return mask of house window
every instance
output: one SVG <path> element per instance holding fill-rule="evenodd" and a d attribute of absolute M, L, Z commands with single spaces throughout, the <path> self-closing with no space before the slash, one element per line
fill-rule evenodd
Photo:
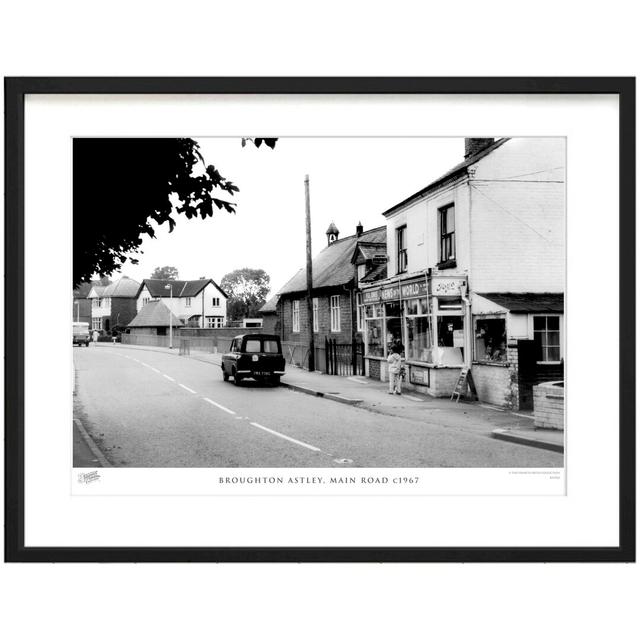
<path fill-rule="evenodd" d="M 534 316 L 533 321 L 533 331 L 536 354 L 536 359 L 538 362 L 557 363 L 561 361 L 560 327 L 560 317 L 557 315 L 549 316 Z"/>
<path fill-rule="evenodd" d="M 215 307 L 219 307 L 220 305 L 220 299 L 219 297 L 216 297 L 212 298 L 212 306 Z"/>
<path fill-rule="evenodd" d="M 191 307 L 191 297 L 186 297 L 185 300 L 185 306 L 187 307 Z"/>
<path fill-rule="evenodd" d="M 144 297 L 142 300 L 142 302 L 143 306 L 147 304 L 148 303 L 150 299 L 148 297 Z"/>
<path fill-rule="evenodd" d="M 397 264 L 397 273 L 402 273 L 407 271 L 407 259 L 406 236 L 406 225 L 396 229 Z"/>
<path fill-rule="evenodd" d="M 453 204 L 439 209 L 440 246 L 440 265 L 445 266 L 455 266 L 455 260 L 456 256 L 455 249 L 455 209 Z"/>
<path fill-rule="evenodd" d="M 292 304 L 292 332 L 300 332 L 300 300 L 294 300 Z"/>
<path fill-rule="evenodd" d="M 101 319 L 99 318 L 93 318 L 92 321 L 92 329 L 95 331 L 100 331 L 101 329 Z"/>
<path fill-rule="evenodd" d="M 223 325 L 223 316 L 207 316 L 206 318 L 207 324 L 207 328 L 221 328 Z"/>
<path fill-rule="evenodd" d="M 318 305 L 318 298 L 313 298 L 312 301 L 313 323 L 313 331 L 314 333 L 319 331 Z"/>
<path fill-rule="evenodd" d="M 340 327 L 341 324 L 340 319 L 340 295 L 330 296 L 331 327 L 331 332 L 340 332 L 341 328 Z"/>

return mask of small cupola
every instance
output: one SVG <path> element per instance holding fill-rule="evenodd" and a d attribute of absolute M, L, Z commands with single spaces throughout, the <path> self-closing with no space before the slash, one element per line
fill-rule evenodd
<path fill-rule="evenodd" d="M 337 241 L 339 236 L 339 231 L 334 222 L 331 222 L 326 232 L 327 237 L 328 245 L 330 245 Z"/>

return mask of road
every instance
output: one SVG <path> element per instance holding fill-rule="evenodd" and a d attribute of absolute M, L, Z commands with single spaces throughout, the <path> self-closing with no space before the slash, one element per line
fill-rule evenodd
<path fill-rule="evenodd" d="M 223 382 L 220 369 L 208 363 L 168 353 L 113 347 L 75 348 L 76 390 L 74 413 L 111 464 L 117 467 L 402 467 L 563 467 L 563 456 L 558 453 L 495 440 L 486 433 L 476 433 L 428 422 L 387 416 L 278 387 L 266 387 L 248 380 L 242 388 Z"/>

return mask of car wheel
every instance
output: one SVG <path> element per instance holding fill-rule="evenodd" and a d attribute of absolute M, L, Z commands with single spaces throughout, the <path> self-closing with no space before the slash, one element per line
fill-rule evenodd
<path fill-rule="evenodd" d="M 229 378 L 229 374 L 226 371 L 223 365 L 222 368 L 223 381 L 227 382 Z"/>
<path fill-rule="evenodd" d="M 280 383 L 280 376 L 278 375 L 272 375 L 270 378 L 270 383 L 274 386 L 278 386 Z"/>
<path fill-rule="evenodd" d="M 234 384 L 237 386 L 240 386 L 242 381 L 242 377 L 237 374 L 234 369 L 232 372 L 234 380 Z"/>

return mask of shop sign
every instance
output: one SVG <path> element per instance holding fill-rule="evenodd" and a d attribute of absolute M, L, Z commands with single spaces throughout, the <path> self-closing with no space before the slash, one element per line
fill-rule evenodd
<path fill-rule="evenodd" d="M 432 285 L 432 294 L 435 296 L 457 296 L 461 295 L 460 288 L 466 285 L 466 278 L 433 278 Z"/>
<path fill-rule="evenodd" d="M 401 285 L 402 298 L 405 299 L 410 298 L 423 297 L 427 295 L 427 286 L 425 281 L 420 281 L 412 283 Z"/>
<path fill-rule="evenodd" d="M 429 369 L 422 368 L 418 368 L 414 366 L 410 366 L 410 382 L 413 384 L 429 386 L 429 376 L 430 372 Z"/>
<path fill-rule="evenodd" d="M 384 301 L 398 300 L 399 296 L 399 287 L 397 286 L 386 288 L 381 290 L 381 299 Z"/>
<path fill-rule="evenodd" d="M 380 289 L 376 289 L 372 290 L 367 290 L 363 291 L 362 296 L 362 300 L 363 304 L 369 304 L 376 303 L 380 301 Z"/>

